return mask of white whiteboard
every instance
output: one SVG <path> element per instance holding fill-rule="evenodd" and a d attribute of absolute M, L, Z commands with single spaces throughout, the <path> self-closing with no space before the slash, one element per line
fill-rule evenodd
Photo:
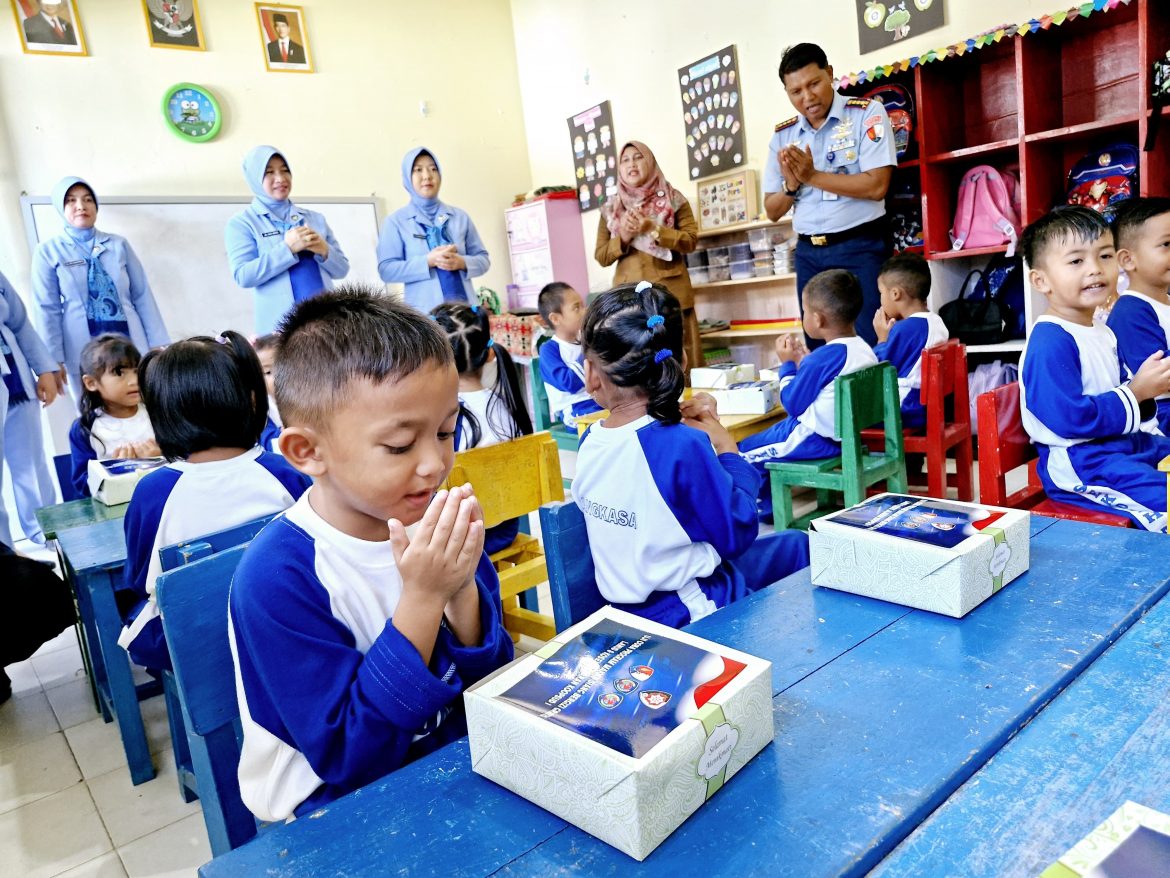
<path fill-rule="evenodd" d="M 224 243 L 224 230 L 229 219 L 252 200 L 244 197 L 121 197 L 105 197 L 99 201 L 98 228 L 127 238 L 141 261 L 172 340 L 197 335 L 213 335 L 230 328 L 250 337 L 254 331 L 252 293 L 237 286 L 231 276 Z M 296 199 L 296 203 L 322 213 L 351 264 L 347 280 L 379 283 L 376 253 L 379 219 L 374 198 L 341 198 L 333 199 Z M 23 196 L 21 201 L 30 251 L 41 241 L 61 233 L 64 224 L 47 196 Z"/>

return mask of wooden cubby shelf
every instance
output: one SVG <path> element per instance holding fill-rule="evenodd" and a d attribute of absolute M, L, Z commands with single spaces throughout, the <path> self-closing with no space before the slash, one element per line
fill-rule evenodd
<path fill-rule="evenodd" d="M 722 281 L 718 281 L 692 285 L 694 290 L 715 290 L 721 288 L 746 285 L 750 285 L 781 281 L 795 280 L 796 275 L 791 273 L 776 275 L 771 275 Z"/>
<path fill-rule="evenodd" d="M 798 326 L 787 329 L 747 330 L 730 329 L 716 331 L 702 334 L 701 339 L 720 339 L 724 340 L 733 339 L 740 339 L 778 336 L 783 334 L 798 333 L 804 331 Z"/>
<path fill-rule="evenodd" d="M 1018 138 L 1012 138 L 990 143 L 977 145 L 934 155 L 929 157 L 928 161 L 933 164 L 938 164 L 989 158 L 1001 153 L 1010 154 L 1018 148 Z M 986 163 L 981 161 L 969 161 L 973 164 Z"/>

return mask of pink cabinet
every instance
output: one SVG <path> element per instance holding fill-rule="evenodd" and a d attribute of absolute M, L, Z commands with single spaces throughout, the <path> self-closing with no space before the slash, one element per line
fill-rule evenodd
<path fill-rule="evenodd" d="M 546 284 L 555 280 L 570 284 L 585 296 L 588 291 L 588 272 L 580 209 L 575 198 L 559 199 L 542 198 L 504 211 L 513 284 L 517 289 L 515 295 L 509 297 L 509 308 L 536 308 L 539 291 Z"/>

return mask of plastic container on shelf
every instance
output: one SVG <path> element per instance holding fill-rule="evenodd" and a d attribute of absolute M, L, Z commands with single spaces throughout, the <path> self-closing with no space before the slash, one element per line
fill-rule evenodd
<path fill-rule="evenodd" d="M 708 282 L 713 283 L 731 280 L 730 265 L 726 263 L 722 264 L 718 264 L 712 263 L 708 269 Z"/>
<path fill-rule="evenodd" d="M 751 230 L 747 233 L 748 235 L 750 249 L 755 253 L 764 253 L 772 249 L 776 242 L 776 231 L 770 227 Z"/>
<path fill-rule="evenodd" d="M 754 343 L 733 343 L 728 345 L 731 362 L 737 364 L 743 364 L 748 363 L 755 364 L 758 369 L 761 363 L 761 350 L 759 345 Z"/>
<path fill-rule="evenodd" d="M 754 277 L 766 277 L 774 275 L 774 265 L 769 261 L 761 265 L 757 263 L 753 264 Z"/>
<path fill-rule="evenodd" d="M 704 267 L 708 264 L 707 259 L 707 251 L 704 249 L 699 249 L 685 255 L 688 268 L 695 267 Z"/>
<path fill-rule="evenodd" d="M 728 247 L 712 247 L 706 249 L 707 259 L 707 264 L 711 266 L 724 266 L 728 265 L 730 261 Z"/>
<path fill-rule="evenodd" d="M 729 254 L 729 259 L 731 262 L 744 261 L 752 260 L 752 250 L 749 244 L 745 243 L 730 244 L 728 248 Z"/>
<path fill-rule="evenodd" d="M 688 273 L 692 284 L 705 284 L 709 282 L 710 278 L 708 266 L 704 266 L 688 267 Z"/>
<path fill-rule="evenodd" d="M 730 263 L 730 279 L 735 280 L 746 279 L 754 276 L 753 264 L 750 259 L 741 261 L 734 261 Z"/>

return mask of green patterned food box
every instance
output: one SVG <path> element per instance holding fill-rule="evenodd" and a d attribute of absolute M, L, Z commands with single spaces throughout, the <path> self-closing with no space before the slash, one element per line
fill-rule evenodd
<path fill-rule="evenodd" d="M 1170 815 L 1128 800 L 1108 818 L 1043 872 L 1039 878 L 1145 878 L 1164 878 L 1170 874 Z"/>
<path fill-rule="evenodd" d="M 523 656 L 470 688 L 465 695 L 472 769 L 641 861 L 773 739 L 771 663 L 607 606 L 562 633 L 534 654 Z"/>
<path fill-rule="evenodd" d="M 1029 569 L 1029 512 L 969 503 L 897 494 L 881 494 L 853 507 L 815 520 L 809 527 L 811 580 L 815 584 L 959 618 Z"/>

